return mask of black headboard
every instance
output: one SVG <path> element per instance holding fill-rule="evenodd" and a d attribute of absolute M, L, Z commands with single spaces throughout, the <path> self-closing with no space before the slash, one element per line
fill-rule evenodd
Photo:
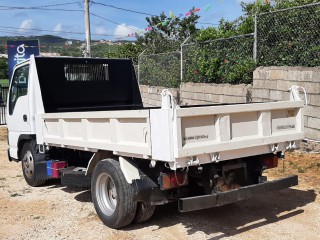
<path fill-rule="evenodd" d="M 51 57 L 35 57 L 40 86 L 42 95 L 45 112 L 50 113 L 54 112 L 81 111 L 112 110 L 139 109 L 143 108 L 141 97 L 133 66 L 132 61 L 128 59 L 109 59 L 87 58 Z"/>

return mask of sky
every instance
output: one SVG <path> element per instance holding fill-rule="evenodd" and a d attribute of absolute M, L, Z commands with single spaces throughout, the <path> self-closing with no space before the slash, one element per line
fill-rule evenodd
<path fill-rule="evenodd" d="M 217 24 L 221 18 L 228 20 L 233 20 L 242 14 L 240 4 L 241 0 L 140 0 L 119 0 L 115 1 L 105 0 L 90 0 L 90 22 L 92 38 L 94 40 L 106 39 L 107 40 L 114 40 L 123 37 L 128 40 L 134 40 L 134 37 L 128 38 L 127 35 L 148 27 L 145 17 L 149 16 L 144 14 L 160 15 L 163 11 L 168 17 L 171 11 L 176 17 L 183 13 L 183 17 L 193 7 L 201 9 L 197 14 L 200 16 L 197 27 L 204 28 Z M 0 36 L 24 36 L 49 34 L 66 38 L 83 40 L 85 36 L 83 5 L 83 0 L 0 0 Z M 131 12 L 122 10 L 116 8 L 120 8 L 128 10 L 132 10 L 140 13 Z M 211 4 L 211 8 L 206 12 L 204 8 Z M 29 9 L 32 7 L 43 8 L 41 9 Z M 115 9 L 104 5 L 113 5 Z M 248 2 L 253 0 L 244 0 Z"/>

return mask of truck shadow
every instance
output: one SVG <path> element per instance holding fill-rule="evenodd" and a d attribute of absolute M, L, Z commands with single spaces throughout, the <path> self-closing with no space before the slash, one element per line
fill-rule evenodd
<path fill-rule="evenodd" d="M 80 202 L 92 202 L 91 193 L 91 191 L 87 189 L 84 189 L 84 191 L 75 196 L 75 200 L 79 201 Z"/>
<path fill-rule="evenodd" d="M 178 212 L 177 202 L 157 207 L 153 216 L 149 221 L 139 224 L 132 224 L 121 231 L 130 231 L 156 225 L 158 228 L 152 231 L 156 231 L 162 228 L 169 228 L 178 224 L 182 224 L 189 236 L 199 231 L 209 235 L 213 234 L 218 235 L 210 239 L 214 240 L 226 237 L 235 236 L 244 232 L 273 223 L 280 222 L 286 219 L 294 217 L 303 213 L 304 211 L 303 207 L 310 203 L 314 202 L 317 196 L 314 190 L 305 191 L 296 189 L 286 189 L 281 191 L 271 192 L 243 201 L 219 207 L 197 211 L 186 213 L 182 213 Z M 68 188 L 64 187 L 60 190 L 67 192 L 80 192 L 73 198 L 80 202 L 92 202 L 90 190 L 83 188 Z"/>
<path fill-rule="evenodd" d="M 60 184 L 60 186 L 61 190 L 68 193 L 79 193 L 73 198 L 77 201 L 82 202 L 92 202 L 91 194 L 91 190 L 88 188 L 80 188 L 66 187 L 62 187 L 62 189 Z"/>
<path fill-rule="evenodd" d="M 219 235 L 210 239 L 220 239 L 224 237 L 231 237 L 247 231 L 267 225 L 271 223 L 279 222 L 285 219 L 291 218 L 304 212 L 303 207 L 310 203 L 315 201 L 316 194 L 313 190 L 305 191 L 294 189 L 287 189 L 280 191 L 269 193 L 240 202 L 210 209 L 186 213 L 179 213 L 177 209 L 177 204 L 170 204 L 157 207 L 154 215 L 148 222 L 137 225 L 131 225 L 122 230 L 128 231 L 154 225 L 158 226 L 158 229 L 170 227 L 178 224 L 182 224 L 189 235 L 193 234 L 200 231 L 208 235 L 215 234 Z"/>

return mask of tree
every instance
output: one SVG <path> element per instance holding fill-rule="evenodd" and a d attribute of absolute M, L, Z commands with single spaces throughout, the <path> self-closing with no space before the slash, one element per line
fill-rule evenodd
<path fill-rule="evenodd" d="M 138 58 L 139 54 L 143 51 L 142 46 L 135 43 L 127 43 L 117 47 L 114 51 L 105 53 L 104 56 L 104 57 L 111 58 L 131 58 L 134 64 L 138 64 Z"/>
<path fill-rule="evenodd" d="M 201 30 L 197 38 L 198 41 L 203 41 L 221 38 L 225 38 L 239 35 L 253 33 L 254 31 L 254 15 L 260 13 L 271 12 L 277 10 L 314 3 L 319 2 L 319 0 L 272 0 L 274 1 L 266 0 L 257 0 L 254 2 L 241 2 L 241 4 L 243 15 L 239 17 L 233 21 L 227 21 L 222 18 L 219 23 L 219 27 L 211 27 Z"/>
<path fill-rule="evenodd" d="M 158 16 L 147 17 L 146 20 L 148 23 L 148 25 L 153 28 L 142 36 L 138 37 L 137 44 L 144 46 L 144 49 L 147 49 L 147 53 L 152 53 L 154 54 L 177 50 L 182 42 L 189 37 L 192 39 L 196 36 L 199 30 L 196 26 L 197 21 L 200 17 L 194 12 L 194 8 L 190 10 L 191 14 L 187 17 L 181 18 L 181 16 L 174 16 L 172 15 L 169 17 L 162 13 Z"/>

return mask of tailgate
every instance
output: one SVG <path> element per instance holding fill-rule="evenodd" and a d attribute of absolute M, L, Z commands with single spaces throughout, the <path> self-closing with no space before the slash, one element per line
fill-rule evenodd
<path fill-rule="evenodd" d="M 252 103 L 250 104 L 226 105 L 204 107 L 178 108 L 175 113 L 174 142 L 175 147 L 174 152 L 175 159 L 191 156 L 196 156 L 204 154 L 220 153 L 226 151 L 230 151 L 242 149 L 248 149 L 260 146 L 267 146 L 271 153 L 271 145 L 277 146 L 281 143 L 289 144 L 291 141 L 300 140 L 304 137 L 303 130 L 303 101 L 286 101 L 284 102 Z M 254 155 L 254 151 L 246 155 Z"/>

